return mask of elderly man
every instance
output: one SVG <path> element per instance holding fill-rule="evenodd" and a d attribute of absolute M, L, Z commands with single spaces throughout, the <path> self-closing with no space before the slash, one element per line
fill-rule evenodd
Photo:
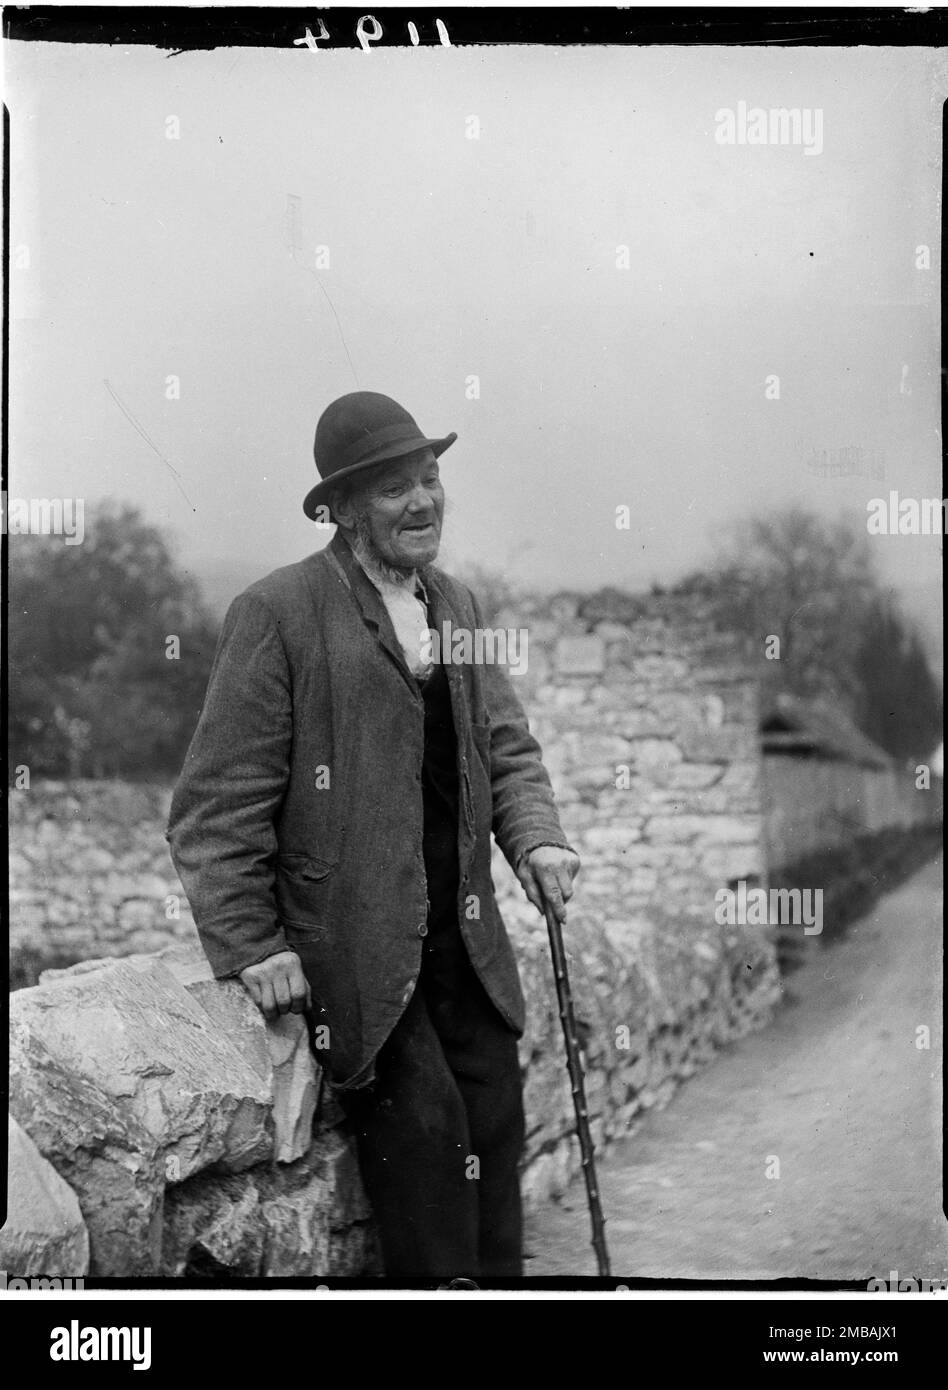
<path fill-rule="evenodd" d="M 516 1041 L 524 1026 L 524 1005 L 514 955 L 492 892 L 491 830 L 535 907 L 550 905 L 562 922 L 579 861 L 564 839 L 541 754 L 507 674 L 498 665 L 452 664 L 449 650 L 435 663 L 427 632 L 481 627 L 477 600 L 466 587 L 435 567 L 445 505 L 437 458 L 457 437 L 427 439 L 403 407 L 380 393 L 356 392 L 332 402 L 318 421 L 314 451 L 321 481 L 307 494 L 303 510 L 314 520 L 323 507 L 338 527 L 328 547 L 251 585 L 232 605 L 224 624 L 202 712 L 172 803 L 168 839 L 206 952 L 217 977 L 239 977 L 267 1018 L 305 1011 L 314 1048 L 355 1131 L 364 1183 L 377 1220 L 386 1275 L 410 1278 L 506 1278 L 522 1274 L 519 1160 L 524 1125 Z"/>

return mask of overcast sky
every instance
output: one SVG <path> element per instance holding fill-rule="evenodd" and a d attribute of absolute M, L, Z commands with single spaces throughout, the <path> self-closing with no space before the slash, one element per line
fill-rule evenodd
<path fill-rule="evenodd" d="M 947 60 L 924 49 L 455 48 L 320 52 L 237 49 L 169 57 L 151 49 L 7 43 L 7 98 L 12 117 L 12 244 L 30 249 L 12 284 L 12 495 L 132 498 L 177 537 L 180 554 L 198 575 L 247 572 L 241 583 L 326 543 L 300 510 L 313 479 L 312 436 L 318 412 L 336 396 L 357 387 L 394 394 L 430 434 L 459 433 L 441 465 L 450 507 L 442 559 L 503 567 L 522 582 L 555 586 L 668 581 L 708 559 L 727 524 L 791 499 L 865 527 L 866 501 L 893 488 L 908 496 L 940 496 L 938 345 L 940 122 Z M 822 110 L 824 149 L 716 144 L 715 112 L 739 104 Z M 920 617 L 938 605 L 939 539 L 877 538 L 880 565 Z M 813 451 L 854 448 L 884 456 L 887 477 L 819 478 L 806 465 Z M 632 507 L 631 530 L 615 529 L 615 507 Z M 932 248 L 932 270 L 916 269 L 918 244 Z M 765 399 L 767 375 L 780 376 L 780 400 Z M 119 401 L 156 445 L 160 458 L 128 421 Z M 165 398 L 170 375 L 180 378 L 180 400 Z M 329 266 L 316 271 L 316 246 L 329 247 Z M 629 247 L 629 269 L 617 269 L 617 246 Z M 480 378 L 479 400 L 465 394 L 471 376 Z"/>

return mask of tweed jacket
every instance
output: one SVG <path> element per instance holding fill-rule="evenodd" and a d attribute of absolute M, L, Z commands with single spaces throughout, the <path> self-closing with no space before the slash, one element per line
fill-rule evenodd
<path fill-rule="evenodd" d="M 217 978 L 234 976 L 248 966 L 287 948 L 297 951 L 312 992 L 316 1022 L 326 1025 L 329 1080 L 341 1089 L 371 1082 L 374 1058 L 410 1000 L 419 974 L 428 903 L 422 850 L 424 703 L 420 688 L 408 669 L 385 605 L 338 530 L 329 547 L 265 577 L 234 600 L 223 625 L 200 718 L 173 796 L 167 838 L 206 953 Z M 494 1004 L 515 1033 L 524 1030 L 524 1003 L 513 951 L 496 903 L 490 874 L 491 832 L 511 865 L 540 843 L 566 846 L 547 773 L 510 676 L 498 664 L 447 665 L 457 745 L 460 794 L 458 920 L 472 963 Z M 432 565 L 422 570 L 435 630 L 484 627 L 476 599 L 466 587 Z"/>

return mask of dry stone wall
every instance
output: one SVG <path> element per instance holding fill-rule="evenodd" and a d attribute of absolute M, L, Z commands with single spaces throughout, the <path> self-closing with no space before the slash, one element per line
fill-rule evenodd
<path fill-rule="evenodd" d="M 88 1269 L 94 1274 L 140 1276 L 223 1273 L 313 1276 L 375 1267 L 375 1241 L 349 1138 L 337 1131 L 338 1111 L 330 1103 L 314 1124 L 321 1076 L 299 1016 L 288 1016 L 268 1026 L 238 982 L 215 982 L 199 948 L 174 946 L 159 954 L 93 961 L 46 974 L 39 985 L 11 995 L 11 1114 L 78 1201 L 88 1239 Z M 82 1276 L 80 1248 L 71 1245 L 44 1274 Z M 10 1211 L 19 1212 L 24 1200 L 19 1188 L 10 1194 Z"/>
<path fill-rule="evenodd" d="M 159 950 L 176 941 L 194 942 L 194 924 L 163 836 L 171 795 L 167 787 L 108 781 L 42 782 L 10 794 L 11 986 L 34 984 L 41 970 L 105 955 L 119 956 Z"/>
<path fill-rule="evenodd" d="M 565 938 L 585 1046 L 590 1109 L 596 1142 L 627 1134 L 647 1108 L 664 1103 L 722 1044 L 766 1023 L 780 994 L 773 935 L 768 928 L 717 925 L 714 893 L 738 879 L 754 881 L 765 875 L 757 691 L 738 645 L 682 600 L 660 595 L 639 600 L 623 620 L 583 612 L 581 602 L 564 595 L 549 613 L 528 618 L 528 671 L 513 679 L 527 706 L 554 785 L 566 833 L 584 862 Z M 525 1189 L 536 1201 L 556 1192 L 580 1169 L 569 1093 L 561 1068 L 549 1063 L 560 1056 L 559 1026 L 544 930 L 499 853 L 494 874 L 503 913 L 515 936 L 530 1012 L 523 1050 L 529 1134 Z M 497 625 L 514 626 L 515 614 L 500 614 Z"/>

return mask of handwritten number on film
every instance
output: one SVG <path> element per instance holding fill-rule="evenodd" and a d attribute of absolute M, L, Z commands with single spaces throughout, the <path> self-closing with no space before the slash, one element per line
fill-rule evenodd
<path fill-rule="evenodd" d="M 377 43 L 383 38 L 383 27 L 374 15 L 366 15 L 359 18 L 356 28 L 356 36 L 363 51 L 368 51 L 372 45 Z M 308 25 L 303 38 L 293 40 L 294 46 L 305 46 L 312 51 L 318 51 L 317 44 L 330 40 L 331 36 L 321 18 L 317 20 L 318 32 L 314 35 Z M 435 24 L 440 44 L 444 46 L 451 46 L 446 27 L 440 18 L 435 18 Z M 417 26 L 410 21 L 407 26 L 410 39 L 413 46 L 417 46 L 420 41 Z"/>

